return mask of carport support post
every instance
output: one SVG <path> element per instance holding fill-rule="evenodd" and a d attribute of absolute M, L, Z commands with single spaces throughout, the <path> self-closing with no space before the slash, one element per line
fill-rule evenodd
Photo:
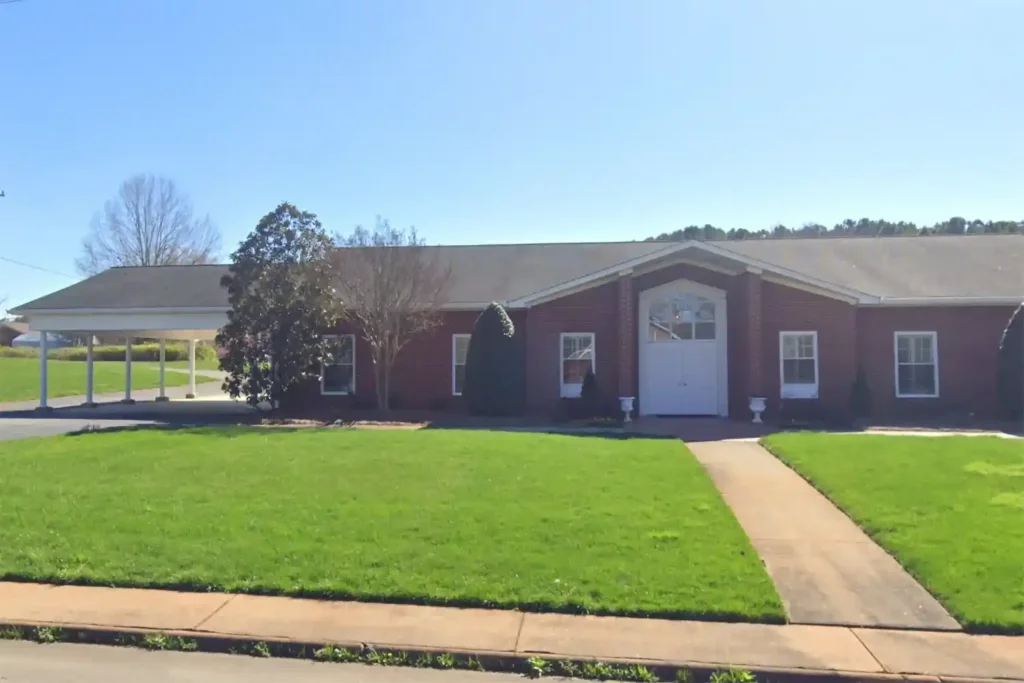
<path fill-rule="evenodd" d="M 155 401 L 161 402 L 165 402 L 169 400 L 165 392 L 165 373 L 166 351 L 166 340 L 161 337 L 159 344 L 159 394 Z"/>
<path fill-rule="evenodd" d="M 195 373 L 195 363 L 196 341 L 195 339 L 190 339 L 188 348 L 189 364 L 189 391 L 186 395 L 186 399 L 194 399 L 196 390 Z"/>
<path fill-rule="evenodd" d="M 125 341 L 125 378 L 126 376 L 125 397 L 120 403 L 133 405 L 134 401 L 131 396 L 132 372 L 132 337 L 127 337 Z"/>
<path fill-rule="evenodd" d="M 41 330 L 40 335 L 40 403 L 38 409 L 44 411 L 49 409 L 47 403 L 48 384 L 47 369 L 47 332 Z"/>
<path fill-rule="evenodd" d="M 90 332 L 87 336 L 86 375 L 86 399 L 85 406 L 92 407 L 96 405 L 94 401 L 94 340 L 93 336 Z"/>

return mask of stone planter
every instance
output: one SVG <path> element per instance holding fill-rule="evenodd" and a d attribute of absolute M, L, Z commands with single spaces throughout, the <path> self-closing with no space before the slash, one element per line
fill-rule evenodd
<path fill-rule="evenodd" d="M 623 412 L 623 422 L 627 423 L 631 421 L 631 415 L 634 405 L 635 397 L 619 397 L 620 404 L 620 408 Z"/>
<path fill-rule="evenodd" d="M 762 397 L 750 397 L 749 402 L 749 408 L 753 414 L 753 418 L 752 422 L 756 424 L 762 424 L 762 414 L 766 409 L 766 398 Z"/>

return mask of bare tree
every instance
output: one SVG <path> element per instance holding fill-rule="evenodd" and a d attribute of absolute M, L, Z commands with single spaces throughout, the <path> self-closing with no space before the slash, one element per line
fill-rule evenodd
<path fill-rule="evenodd" d="M 451 277 L 451 266 L 442 262 L 437 248 L 425 246 L 414 228 L 407 231 L 392 228 L 386 220 L 378 218 L 372 231 L 359 227 L 349 236 L 336 238 L 340 249 L 335 252 L 335 264 L 345 315 L 359 325 L 361 334 L 372 349 L 378 407 L 383 410 L 390 410 L 390 381 L 394 363 L 401 349 L 414 337 L 431 329 L 441 322 L 441 307 L 447 302 Z"/>
<path fill-rule="evenodd" d="M 81 258 L 76 259 L 76 267 L 81 274 L 92 275 L 114 266 L 188 265 L 214 262 L 220 247 L 219 233 L 208 217 L 197 218 L 187 197 L 179 192 L 172 180 L 150 175 L 136 175 L 122 183 L 116 197 L 105 204 L 102 214 L 93 219 L 88 236 L 84 239 Z"/>

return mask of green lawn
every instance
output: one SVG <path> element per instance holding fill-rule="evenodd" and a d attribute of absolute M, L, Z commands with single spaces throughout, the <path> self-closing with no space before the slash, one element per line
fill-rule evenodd
<path fill-rule="evenodd" d="M 31 358 L 12 358 L 0 357 L 0 402 L 26 401 L 39 399 L 39 360 Z M 49 360 L 48 365 L 48 397 L 53 398 L 65 396 L 84 395 L 86 390 L 86 362 L 62 361 Z M 124 364 L 120 362 L 95 362 L 94 367 L 94 390 L 96 394 L 123 391 L 125 386 Z M 132 364 L 132 389 L 155 388 L 159 386 L 159 364 L 154 362 L 136 362 Z M 169 387 L 188 385 L 188 373 L 172 372 L 167 371 L 165 385 Z M 211 378 L 197 375 L 197 382 L 216 381 Z M 168 366 L 178 366 L 169 362 Z"/>
<path fill-rule="evenodd" d="M 0 442 L 0 578 L 171 587 L 550 610 L 782 622 L 784 614 L 779 598 L 750 543 L 698 463 L 680 441 L 445 430 L 289 430 L 258 428 L 208 428 L 176 431 L 146 430 Z"/>
<path fill-rule="evenodd" d="M 816 485 L 902 563 L 968 630 L 1024 633 L 1024 441 L 982 437 L 940 437 L 796 434 L 778 434 L 765 439 L 766 446 Z"/>

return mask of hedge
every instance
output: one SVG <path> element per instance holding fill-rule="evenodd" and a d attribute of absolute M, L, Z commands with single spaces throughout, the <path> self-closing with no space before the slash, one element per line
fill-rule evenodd
<path fill-rule="evenodd" d="M 48 352 L 48 358 L 52 360 L 71 361 L 86 361 L 87 347 L 78 346 L 56 349 Z M 132 346 L 132 360 L 137 361 L 159 361 L 159 343 L 147 343 Z M 121 346 L 95 346 L 94 351 L 94 361 L 123 361 L 125 357 L 125 348 Z M 0 357 L 29 358 L 39 358 L 39 349 L 28 348 L 0 347 Z M 167 344 L 165 357 L 168 362 L 188 360 L 188 345 Z M 196 345 L 196 360 L 212 359 L 216 357 L 216 349 L 211 345 Z"/>

